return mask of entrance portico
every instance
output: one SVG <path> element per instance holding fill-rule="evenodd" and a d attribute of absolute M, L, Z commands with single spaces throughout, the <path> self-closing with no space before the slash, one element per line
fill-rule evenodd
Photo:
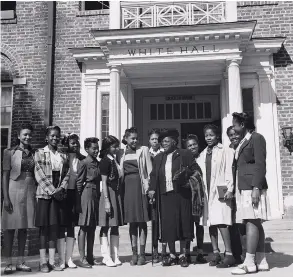
<path fill-rule="evenodd" d="M 218 106 L 220 113 L 219 118 L 214 118 L 209 120 L 220 119 L 222 124 L 222 137 L 224 145 L 229 143 L 226 134 L 226 128 L 231 125 L 231 113 L 243 111 L 242 89 L 249 88 L 253 90 L 253 104 L 254 114 L 257 131 L 263 134 L 267 141 L 267 178 L 272 183 L 269 195 L 276 200 L 272 202 L 273 217 L 280 217 L 283 212 L 279 149 L 278 126 L 276 112 L 276 98 L 274 88 L 274 71 L 272 61 L 272 54 L 280 48 L 282 43 L 282 39 L 262 40 L 251 39 L 256 22 L 235 22 L 192 26 L 176 26 L 136 29 L 102 30 L 93 30 L 92 34 L 100 47 L 94 48 L 72 49 L 74 57 L 83 64 L 83 79 L 81 129 L 81 140 L 90 135 L 102 137 L 101 116 L 103 109 L 101 105 L 101 94 L 109 93 L 109 133 L 121 139 L 126 128 L 135 125 L 141 131 L 141 141 L 146 142 L 147 121 L 142 119 L 145 114 L 143 107 L 147 104 L 142 96 L 140 104 L 136 104 L 142 88 L 146 94 L 146 89 L 157 88 L 179 88 L 176 92 L 164 95 L 165 99 L 169 95 L 177 96 L 181 94 L 180 87 L 197 87 L 218 86 L 220 92 L 213 95 L 218 98 L 214 105 Z M 194 94 L 195 99 L 206 99 L 203 93 Z M 189 117 L 185 123 L 192 122 Z"/>

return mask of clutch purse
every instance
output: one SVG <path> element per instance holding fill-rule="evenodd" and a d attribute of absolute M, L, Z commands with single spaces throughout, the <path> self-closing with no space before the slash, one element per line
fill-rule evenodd
<path fill-rule="evenodd" d="M 228 189 L 227 186 L 217 186 L 218 193 L 219 197 L 218 199 L 220 200 L 224 200 L 224 197 Z"/>

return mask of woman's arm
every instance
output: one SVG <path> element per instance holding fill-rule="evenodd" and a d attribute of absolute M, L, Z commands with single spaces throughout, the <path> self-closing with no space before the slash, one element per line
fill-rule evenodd
<path fill-rule="evenodd" d="M 2 183 L 4 202 L 4 207 L 6 211 L 10 213 L 11 212 L 13 211 L 13 207 L 9 196 L 9 181 L 10 177 L 11 161 L 11 151 L 10 151 L 7 149 L 5 149 L 3 155 L 3 174 Z"/>
<path fill-rule="evenodd" d="M 110 213 L 111 212 L 111 208 L 108 192 L 107 179 L 109 178 L 105 175 L 101 175 L 102 177 L 102 189 L 103 195 L 105 199 L 105 209 L 106 213 Z"/>
<path fill-rule="evenodd" d="M 44 172 L 42 168 L 43 164 L 39 151 L 37 151 L 36 150 L 34 159 L 35 161 L 35 165 L 34 172 L 36 181 L 41 188 L 49 195 L 51 195 L 55 192 L 55 188 L 51 182 L 47 177 Z"/>
<path fill-rule="evenodd" d="M 233 193 L 234 187 L 233 177 L 233 173 L 232 169 L 234 157 L 234 151 L 230 148 L 224 148 L 225 158 L 225 182 L 229 192 Z"/>
<path fill-rule="evenodd" d="M 78 166 L 76 182 L 76 187 L 79 194 L 81 195 L 84 184 L 85 180 L 86 182 L 87 172 L 87 166 L 84 162 L 80 162 Z"/>
<path fill-rule="evenodd" d="M 149 151 L 149 150 L 146 146 L 144 149 L 145 164 L 146 166 L 147 178 L 150 178 L 150 174 L 151 174 L 153 168 L 152 163 L 151 157 Z"/>
<path fill-rule="evenodd" d="M 69 161 L 69 157 L 67 154 L 66 157 L 62 159 L 63 163 L 63 166 L 66 166 L 67 170 L 67 172 L 61 183 L 60 187 L 66 190 L 67 189 L 70 176 L 70 170 Z M 63 155 L 65 155 L 64 153 Z"/>

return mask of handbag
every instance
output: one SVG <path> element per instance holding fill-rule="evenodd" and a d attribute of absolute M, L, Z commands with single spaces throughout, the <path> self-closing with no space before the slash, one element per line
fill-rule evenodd
<path fill-rule="evenodd" d="M 218 199 L 220 200 L 224 200 L 224 197 L 228 189 L 227 186 L 217 186 L 218 194 L 219 195 Z"/>

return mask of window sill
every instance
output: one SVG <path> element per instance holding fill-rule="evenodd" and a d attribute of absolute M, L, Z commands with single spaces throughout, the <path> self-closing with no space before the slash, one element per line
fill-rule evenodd
<path fill-rule="evenodd" d="M 79 17 L 97 16 L 98 15 L 109 15 L 109 9 L 104 9 L 106 10 L 93 10 L 83 11 L 79 11 L 76 16 Z"/>
<path fill-rule="evenodd" d="M 7 10 L 5 11 L 1 11 L 1 20 L 11 20 L 16 18 L 15 11 L 13 10 Z"/>

